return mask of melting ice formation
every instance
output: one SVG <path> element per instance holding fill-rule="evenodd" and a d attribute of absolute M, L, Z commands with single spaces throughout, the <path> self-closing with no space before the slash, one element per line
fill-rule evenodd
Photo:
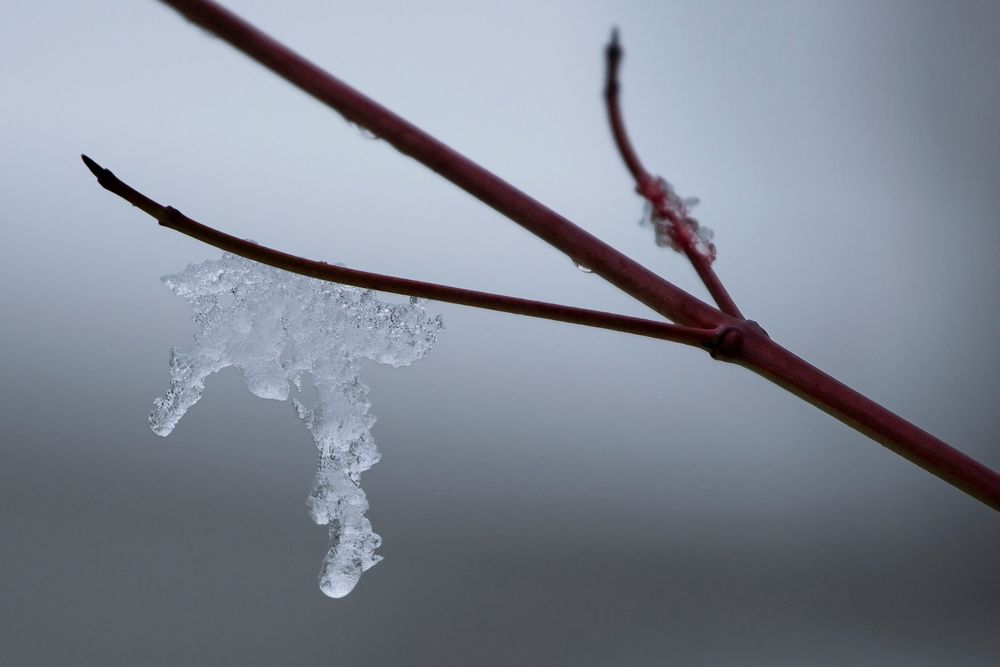
<path fill-rule="evenodd" d="M 656 178 L 665 195 L 667 207 L 692 232 L 697 250 L 714 262 L 716 250 L 713 240 L 714 234 L 711 229 L 703 226 L 691 215 L 691 210 L 701 201 L 696 197 L 682 198 L 675 191 L 672 185 L 662 178 Z M 676 251 L 682 251 L 675 239 L 672 231 L 673 223 L 670 219 L 659 214 L 651 203 L 647 201 L 640 224 L 644 226 L 653 226 L 656 245 L 663 247 L 670 247 Z"/>
<path fill-rule="evenodd" d="M 362 358 L 397 367 L 410 364 L 428 353 L 443 326 L 440 317 L 429 317 L 419 299 L 396 305 L 377 300 L 375 292 L 299 276 L 226 253 L 220 259 L 207 261 L 162 279 L 173 292 L 189 301 L 197 327 L 190 350 L 171 349 L 170 363 L 171 385 L 164 397 L 156 399 L 149 420 L 154 433 L 168 436 L 186 411 L 200 399 L 207 376 L 233 365 L 241 371 L 249 391 L 259 397 L 286 401 L 293 387 L 300 392 L 305 375 L 315 387 L 315 405 L 306 405 L 297 398 L 291 399 L 297 412 L 316 442 L 319 458 L 314 487 L 307 503 L 314 522 L 329 526 L 330 547 L 321 567 L 319 588 L 330 597 L 344 597 L 354 588 L 362 573 L 383 558 L 375 553 L 382 540 L 364 515 L 369 506 L 358 477 L 381 458 L 370 433 L 375 417 L 369 414 L 368 388 L 358 380 Z"/>

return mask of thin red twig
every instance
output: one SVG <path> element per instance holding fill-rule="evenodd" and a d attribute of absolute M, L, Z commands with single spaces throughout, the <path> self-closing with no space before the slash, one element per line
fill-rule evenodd
<path fill-rule="evenodd" d="M 725 306 L 733 315 L 716 309 L 667 282 L 407 122 L 352 89 L 210 0 L 161 0 L 307 92 L 502 213 L 644 303 L 681 324 L 712 330 L 716 334 L 709 348 L 714 358 L 742 365 L 790 391 L 993 508 L 1000 510 L 1000 475 L 808 364 L 775 342 L 753 323 L 739 317 L 734 303 Z M 242 241 L 195 223 L 133 191 L 136 199 L 163 224 L 228 250 Z M 269 250 L 279 266 L 310 275 L 302 259 Z M 309 269 L 333 278 L 339 268 L 313 262 Z M 717 294 L 722 284 L 711 280 L 705 282 L 721 304 L 728 303 Z M 640 164 L 631 150 L 630 170 Z"/>
<path fill-rule="evenodd" d="M 618 32 L 616 28 L 606 49 L 606 71 L 605 98 L 609 121 L 615 141 L 624 162 L 636 183 L 636 191 L 649 202 L 653 209 L 653 215 L 670 222 L 671 236 L 676 245 L 686 256 L 721 310 L 736 318 L 743 319 L 743 315 L 712 267 L 713 257 L 699 248 L 692 230 L 685 219 L 681 218 L 669 203 L 667 193 L 659 179 L 651 175 L 641 163 L 626 130 L 620 107 L 620 86 L 618 74 L 623 53 L 619 43 Z"/>
<path fill-rule="evenodd" d="M 711 329 L 729 322 L 722 313 L 665 280 L 514 187 L 497 176 L 349 86 L 216 3 L 208 0 L 161 0 L 194 23 L 207 30 L 318 100 L 445 178 L 563 252 L 579 265 L 585 266 L 669 319 L 681 324 Z"/>
<path fill-rule="evenodd" d="M 370 289 L 503 312 L 629 333 L 712 350 L 721 333 L 720 329 L 703 329 L 643 319 L 616 314 L 489 293 L 367 272 L 307 259 L 276 250 L 224 233 L 193 220 L 172 207 L 161 205 L 122 181 L 110 171 L 84 155 L 82 159 L 104 188 L 139 208 L 157 220 L 159 224 L 224 250 L 261 263 L 313 278 Z"/>

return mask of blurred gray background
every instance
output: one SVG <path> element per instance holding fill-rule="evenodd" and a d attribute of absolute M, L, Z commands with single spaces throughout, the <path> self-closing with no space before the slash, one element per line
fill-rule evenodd
<path fill-rule="evenodd" d="M 340 118 L 154 1 L 4 2 L 0 11 L 0 239 L 0 665 L 352 664 L 769 665 L 990 665 L 1000 660 L 1000 522 L 992 511 L 756 376 L 687 348 L 629 336 L 436 304 L 448 327 L 431 356 L 406 369 L 367 368 L 382 462 L 362 478 L 385 557 L 345 600 L 326 599 L 315 582 L 327 535 L 306 516 L 315 447 L 289 405 L 253 398 L 232 370 L 212 378 L 204 398 L 166 441 L 149 431 L 145 415 L 168 383 L 167 350 L 190 340 L 189 313 L 158 277 L 219 253 L 156 224 L 98 187 L 77 156 L 84 151 L 148 194 L 226 231 L 293 252 L 380 272 L 645 316 L 649 311 L 382 142 L 366 140 Z M 625 113 L 643 159 L 685 194 L 703 198 L 699 217 L 717 232 L 720 273 L 743 308 L 792 350 L 994 468 L 999 467 L 997 326 L 1000 235 L 1000 5 L 994 2 L 436 2 L 432 3 L 230 0 L 227 5 L 349 82 L 676 283 L 701 295 L 693 271 L 636 224 L 642 209 L 610 140 L 601 102 L 602 52 L 612 24 L 623 30 Z"/>

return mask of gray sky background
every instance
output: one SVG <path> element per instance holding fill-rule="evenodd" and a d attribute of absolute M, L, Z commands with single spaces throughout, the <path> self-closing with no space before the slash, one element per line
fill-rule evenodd
<path fill-rule="evenodd" d="M 756 376 L 688 349 L 634 337 L 441 305 L 447 328 L 433 354 L 407 369 L 367 368 L 382 462 L 362 478 L 385 557 L 345 600 L 328 600 L 315 583 L 327 536 L 305 513 L 315 449 L 289 405 L 253 398 L 232 371 L 213 378 L 204 397 L 166 441 L 150 433 L 145 415 L 168 381 L 167 350 L 190 340 L 188 312 L 158 279 L 217 252 L 164 229 L 99 188 L 77 157 L 84 151 L 148 194 L 226 231 L 293 252 L 369 270 L 644 316 L 649 311 L 382 142 L 364 140 L 345 121 L 153 1 L 39 2 L 0 6 L 0 220 L 4 258 L 0 268 L 0 664 L 616 664 L 988 665 L 1000 656 L 1000 526 L 995 513 Z M 602 51 L 612 24 L 623 30 L 625 113 L 643 159 L 685 194 L 703 198 L 699 217 L 717 232 L 719 272 L 744 310 L 795 352 L 992 467 L 1000 467 L 997 439 L 1000 212 L 1000 5 L 987 2 L 608 2 L 416 3 L 231 0 L 226 4 L 334 73 L 681 286 L 702 294 L 682 257 L 655 247 L 607 129 L 601 103 Z"/>

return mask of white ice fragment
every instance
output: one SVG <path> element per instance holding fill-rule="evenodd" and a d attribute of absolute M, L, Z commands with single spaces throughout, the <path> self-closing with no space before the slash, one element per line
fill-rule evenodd
<path fill-rule="evenodd" d="M 699 226 L 696 231 L 696 235 L 699 242 L 707 246 L 712 243 L 714 236 L 713 230 L 704 226 Z"/>
<path fill-rule="evenodd" d="M 692 210 L 700 203 L 700 199 L 696 197 L 683 198 L 678 195 L 671 184 L 659 176 L 656 180 L 656 187 L 662 194 L 662 205 L 658 207 L 647 199 L 640 224 L 644 226 L 652 226 L 654 230 L 654 240 L 659 247 L 669 247 L 677 251 L 683 251 L 679 236 L 684 235 L 690 238 L 696 250 L 713 261 L 716 253 L 711 230 L 701 227 L 697 220 L 691 215 Z"/>
<path fill-rule="evenodd" d="M 330 546 L 320 572 L 320 590 L 332 597 L 342 597 L 351 591 L 363 572 L 382 559 L 374 553 L 382 541 L 364 515 L 369 503 L 359 484 L 360 473 L 374 465 L 381 457 L 369 432 L 376 418 L 369 414 L 368 388 L 359 380 L 361 358 L 395 366 L 404 366 L 428 354 L 443 326 L 441 318 L 428 316 L 420 299 L 397 305 L 380 301 L 372 291 L 302 277 L 226 253 L 220 259 L 207 261 L 163 279 L 169 288 L 190 303 L 198 327 L 191 350 L 172 349 L 170 360 L 171 382 L 166 396 L 156 399 L 149 420 L 153 431 L 162 436 L 168 435 L 188 409 L 200 399 L 207 376 L 232 365 L 240 370 L 249 390 L 258 397 L 282 400 L 301 392 L 303 378 L 308 376 L 315 390 L 315 404 L 307 405 L 297 397 L 291 399 L 298 415 L 312 435 L 320 455 L 314 486 L 306 504 L 315 523 L 329 526 Z"/>

